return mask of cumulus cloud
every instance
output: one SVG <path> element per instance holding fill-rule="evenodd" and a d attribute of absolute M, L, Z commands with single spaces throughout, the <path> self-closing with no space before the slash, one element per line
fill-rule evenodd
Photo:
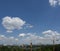
<path fill-rule="evenodd" d="M 45 34 L 46 41 L 47 40 L 52 40 L 53 42 L 53 39 L 56 43 L 57 40 L 60 40 L 59 36 L 60 38 L 60 33 L 59 33 L 56 31 L 48 30 L 41 33 Z"/>
<path fill-rule="evenodd" d="M 60 33 L 56 32 L 58 31 L 47 30 L 47 31 L 42 32 L 42 34 L 47 34 L 55 36 L 60 35 Z"/>
<path fill-rule="evenodd" d="M 12 45 L 16 44 L 17 45 L 16 43 L 20 42 L 19 41 L 19 39 L 12 36 L 11 37 L 7 37 L 4 35 L 0 35 L 0 44 L 7 45 Z"/>
<path fill-rule="evenodd" d="M 5 28 L 6 30 L 7 28 L 7 32 L 12 32 L 12 30 L 18 29 L 22 29 L 22 28 L 25 24 L 26 22 L 20 18 L 18 17 L 13 17 L 7 16 L 2 19 L 2 24 Z"/>
<path fill-rule="evenodd" d="M 2 41 L 3 43 L 1 44 L 10 45 L 15 45 L 13 44 L 19 45 L 23 43 L 24 44 L 30 44 L 31 41 L 33 44 L 52 44 L 53 36 L 57 39 L 54 40 L 56 40 L 60 39 L 60 33 L 56 32 L 58 31 L 46 30 L 48 31 L 44 31 L 43 34 L 45 34 L 43 37 L 38 35 L 35 33 L 21 33 L 16 37 L 18 38 L 11 36 L 12 37 L 7 37 L 3 35 L 0 35 L 0 45 Z M 58 43 L 60 42 L 59 40 Z M 53 35 L 53 33 L 54 33 L 54 34 Z"/>
<path fill-rule="evenodd" d="M 49 0 L 50 5 L 54 7 L 57 5 L 60 5 L 60 0 Z"/>
<path fill-rule="evenodd" d="M 25 33 L 23 34 L 18 34 L 20 35 L 24 35 L 24 37 L 22 39 L 24 42 L 28 44 L 28 43 L 32 42 L 33 44 L 37 44 L 43 41 L 44 38 L 40 36 L 39 36 L 35 33 Z"/>
<path fill-rule="evenodd" d="M 35 33 L 25 33 L 23 34 L 22 32 L 22 36 L 23 35 L 26 37 L 31 37 L 28 39 L 32 39 L 30 40 L 35 39 L 35 40 L 38 39 L 45 39 L 43 37 L 39 36 Z M 20 35 L 21 35 L 21 34 L 20 33 Z"/>

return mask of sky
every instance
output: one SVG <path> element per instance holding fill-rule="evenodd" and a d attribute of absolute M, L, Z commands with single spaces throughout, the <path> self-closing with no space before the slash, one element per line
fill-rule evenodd
<path fill-rule="evenodd" d="M 27 40 L 25 43 L 29 42 L 29 39 L 32 38 L 32 40 L 36 40 L 37 38 L 40 39 L 38 38 L 44 39 L 42 38 L 46 39 L 42 36 L 45 36 L 43 32 L 47 31 L 49 35 L 51 31 L 51 37 L 52 35 L 52 34 L 56 34 L 56 35 L 60 34 L 60 0 L 0 0 L 0 41 L 1 39 L 0 44 L 3 42 L 3 44 L 6 44 L 7 41 L 7 44 L 10 44 L 8 40 L 12 40 L 10 39 L 16 40 L 16 39 L 20 41 L 17 43 L 22 43 L 22 42 L 24 39 Z M 40 42 L 38 39 L 38 44 Z M 15 40 L 14 42 L 10 42 L 14 44 Z M 55 33 L 56 31 L 58 33 Z M 5 38 L 6 41 L 4 41 Z M 54 33 L 52 33 L 53 31 Z M 60 44 L 60 41 L 59 42 Z"/>

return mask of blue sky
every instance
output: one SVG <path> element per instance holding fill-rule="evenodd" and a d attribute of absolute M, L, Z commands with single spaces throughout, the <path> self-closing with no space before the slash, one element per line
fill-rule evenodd
<path fill-rule="evenodd" d="M 15 37 L 19 35 L 17 34 L 24 33 L 37 33 L 37 35 L 43 36 L 42 33 L 43 31 L 47 30 L 51 30 L 60 32 L 60 5 L 54 6 L 56 5 L 50 5 L 49 0 L 8 0 L 10 1 L 6 0 L 0 0 L 0 34 L 5 35 L 8 37 L 13 36 Z M 27 22 L 25 23 L 28 24 L 29 24 L 33 26 L 32 28 L 29 28 L 17 30 L 13 30 L 13 32 L 11 33 L 7 33 L 5 28 L 2 24 L 2 19 L 7 16 L 10 16 L 11 18 L 14 17 L 18 17 Z"/>

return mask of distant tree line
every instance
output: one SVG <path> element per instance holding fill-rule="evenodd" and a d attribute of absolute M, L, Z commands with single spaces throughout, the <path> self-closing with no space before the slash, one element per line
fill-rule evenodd
<path fill-rule="evenodd" d="M 60 44 L 56 45 L 33 45 L 32 47 L 32 51 L 53 51 L 53 46 L 55 48 L 54 51 L 60 51 Z M 31 46 L 27 45 L 23 47 L 21 46 L 0 46 L 0 51 L 31 51 L 30 48 L 30 47 Z"/>

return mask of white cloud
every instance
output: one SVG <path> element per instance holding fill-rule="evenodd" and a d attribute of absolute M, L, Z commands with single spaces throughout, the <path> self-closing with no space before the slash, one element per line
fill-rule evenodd
<path fill-rule="evenodd" d="M 40 36 L 39 36 L 35 33 L 25 33 L 21 34 L 18 34 L 24 36 L 22 39 L 24 42 L 28 44 L 29 43 L 32 41 L 33 44 L 36 44 L 42 42 L 44 38 Z"/>
<path fill-rule="evenodd" d="M 52 44 L 53 36 L 55 37 L 55 40 L 59 40 L 60 40 L 60 33 L 59 33 L 56 31 L 48 30 L 41 33 L 46 34 L 42 37 L 38 35 L 36 34 L 38 33 L 21 33 L 17 36 L 16 37 L 10 36 L 12 37 L 7 37 L 3 35 L 0 35 L 0 45 L 2 41 L 2 44 L 10 45 L 17 44 L 15 45 L 19 44 L 18 45 L 25 43 L 23 44 L 30 44 L 31 41 L 33 44 Z M 56 42 L 58 41 L 55 42 L 58 43 L 60 42 L 60 41 Z M 18 38 L 18 36 L 19 36 L 19 37 Z"/>
<path fill-rule="evenodd" d="M 59 36 L 60 38 L 60 33 L 59 33 L 56 31 L 48 30 L 41 33 L 45 34 L 45 35 L 46 40 L 53 40 L 51 41 L 55 40 L 56 43 L 56 40 L 60 40 Z"/>
<path fill-rule="evenodd" d="M 27 35 L 25 33 L 21 33 L 20 35 L 19 33 L 19 37 L 23 37 Z"/>
<path fill-rule="evenodd" d="M 14 32 L 12 30 L 7 30 L 6 32 L 10 33 Z"/>
<path fill-rule="evenodd" d="M 4 35 L 0 35 L 0 40 L 2 40 L 6 38 Z"/>
<path fill-rule="evenodd" d="M 18 37 L 17 39 L 16 37 L 15 41 L 19 41 Z"/>
<path fill-rule="evenodd" d="M 24 29 L 33 28 L 34 26 L 30 24 L 25 24 L 25 25 Z"/>
<path fill-rule="evenodd" d="M 34 26 L 31 25 L 28 27 L 32 28 Z"/>
<path fill-rule="evenodd" d="M 5 44 L 8 45 L 15 45 L 13 44 L 19 43 L 19 39 L 12 36 L 11 37 L 7 37 L 3 35 L 0 35 L 0 45 L 1 43 L 5 45 Z"/>
<path fill-rule="evenodd" d="M 12 30 L 18 29 L 22 29 L 22 28 L 26 22 L 21 19 L 22 18 L 16 17 L 12 17 L 6 16 L 5 18 L 4 16 L 2 23 L 5 28 L 6 30 L 7 28 L 7 32 L 12 32 Z"/>
<path fill-rule="evenodd" d="M 33 26 L 34 25 L 26 24 L 26 28 L 32 28 Z"/>
<path fill-rule="evenodd" d="M 9 37 L 10 40 L 11 38 L 11 40 L 15 38 L 13 37 Z"/>
<path fill-rule="evenodd" d="M 45 34 L 53 32 L 50 30 L 48 30 L 41 33 Z"/>
<path fill-rule="evenodd" d="M 1 38 L 5 38 L 5 36 L 4 35 L 0 35 Z"/>
<path fill-rule="evenodd" d="M 56 32 L 58 31 L 47 30 L 47 31 L 42 32 L 42 34 L 47 34 L 51 35 L 56 36 L 60 35 L 60 33 Z"/>
<path fill-rule="evenodd" d="M 58 5 L 60 5 L 60 0 L 49 0 L 50 5 L 54 7 Z"/>

